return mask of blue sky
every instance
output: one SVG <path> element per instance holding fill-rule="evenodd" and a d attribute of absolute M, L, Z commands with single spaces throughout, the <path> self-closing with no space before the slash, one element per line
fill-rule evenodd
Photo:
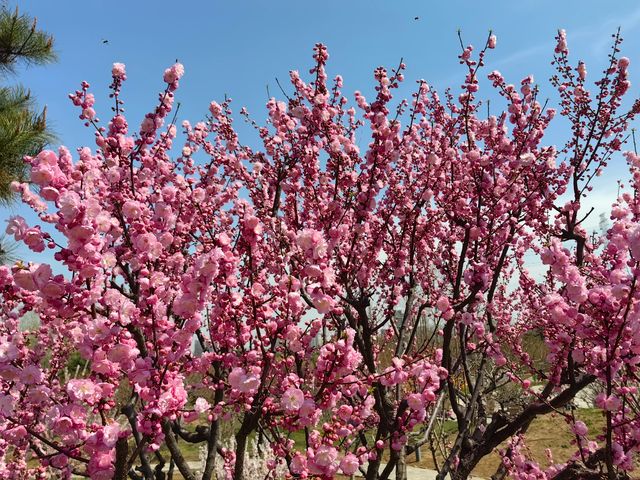
<path fill-rule="evenodd" d="M 373 69 L 380 65 L 395 67 L 402 56 L 407 66 L 407 89 L 413 89 L 415 80 L 422 78 L 440 90 L 459 85 L 464 73 L 457 59 L 459 48 L 456 31 L 461 28 L 465 43 L 482 45 L 490 28 L 498 35 L 498 46 L 489 57 L 486 73 L 497 68 L 513 83 L 532 73 L 550 97 L 553 93 L 548 83 L 556 29 L 567 29 L 572 58 L 586 60 L 590 75 L 602 70 L 612 34 L 621 25 L 624 38 L 623 53 L 631 58 L 632 94 L 638 96 L 638 71 L 634 60 L 640 64 L 640 2 L 629 0 L 618 0 L 611 9 L 602 1 L 449 1 L 335 0 L 318 2 L 229 0 L 189 1 L 19 0 L 20 10 L 38 18 L 38 25 L 53 35 L 60 61 L 53 65 L 19 70 L 18 77 L 48 109 L 48 118 L 61 143 L 73 150 L 81 145 L 93 146 L 93 133 L 84 127 L 66 94 L 77 89 L 82 80 L 89 81 L 96 96 L 96 111 L 106 121 L 112 105 L 107 97 L 112 62 L 126 63 L 128 78 L 123 93 L 130 125 L 138 125 L 144 114 L 155 105 L 164 69 L 178 59 L 187 69 L 176 99 L 181 102 L 180 119 L 201 120 L 211 100 L 224 98 L 225 94 L 233 98 L 236 112 L 243 105 L 259 120 L 263 116 L 268 84 L 271 95 L 280 96 L 275 78 L 286 84 L 289 69 L 297 69 L 304 73 L 312 66 L 311 49 L 317 41 L 329 45 L 329 75 L 342 74 L 346 93 L 358 90 L 371 94 Z M 601 180 L 602 194 L 592 200 L 597 204 L 607 204 L 615 192 L 615 179 L 624 175 L 621 161 Z M 21 214 L 32 224 L 36 218 L 17 204 L 9 209 L 0 208 L 0 228 L 4 231 L 4 221 L 10 214 Z M 560 123 L 551 129 L 549 143 L 561 142 L 564 130 Z M 20 254 L 26 260 L 38 260 L 22 248 Z"/>

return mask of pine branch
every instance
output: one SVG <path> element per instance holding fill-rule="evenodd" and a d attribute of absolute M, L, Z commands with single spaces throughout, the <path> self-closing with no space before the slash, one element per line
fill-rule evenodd
<path fill-rule="evenodd" d="M 5 7 L 0 7 L 0 72 L 13 73 L 18 63 L 33 64 L 44 64 L 54 61 L 56 57 L 53 47 L 53 37 L 45 32 L 37 29 L 37 20 L 20 13 L 17 8 L 13 13 Z"/>
<path fill-rule="evenodd" d="M 17 250 L 17 244 L 8 238 L 4 235 L 0 235 L 0 265 L 7 265 L 12 264 L 18 259 L 15 255 Z"/>
<path fill-rule="evenodd" d="M 53 134 L 47 129 L 46 120 L 46 109 L 39 114 L 34 110 L 33 99 L 29 96 L 29 92 L 20 87 L 8 88 L 0 88 L 0 203 L 5 203 L 13 199 L 9 186 L 12 180 L 26 180 L 27 166 L 23 159 L 25 155 L 32 156 L 38 153 L 48 143 L 53 140 Z"/>

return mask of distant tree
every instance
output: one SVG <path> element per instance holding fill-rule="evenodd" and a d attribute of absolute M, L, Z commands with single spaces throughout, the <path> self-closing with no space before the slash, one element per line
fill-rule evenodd
<path fill-rule="evenodd" d="M 33 155 L 40 151 L 53 137 L 46 124 L 46 108 L 39 112 L 29 90 L 20 85 L 0 87 L 0 203 L 9 203 L 13 197 L 10 188 L 11 182 L 15 180 L 23 181 L 26 173 L 26 165 L 23 161 L 24 155 Z M 36 65 L 44 64 L 55 60 L 55 54 L 53 50 L 53 39 L 49 34 L 37 29 L 36 19 L 20 13 L 17 8 L 13 12 L 4 4 L 0 9 L 0 74 L 4 77 L 14 74 L 19 64 Z M 7 254 L 12 248 L 0 239 L 0 264 L 10 261 Z"/>
<path fill-rule="evenodd" d="M 605 235 L 611 226 L 606 214 L 602 212 L 599 217 L 599 233 Z"/>

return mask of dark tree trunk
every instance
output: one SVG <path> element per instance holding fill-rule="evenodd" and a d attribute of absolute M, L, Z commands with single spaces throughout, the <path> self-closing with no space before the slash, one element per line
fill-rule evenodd
<path fill-rule="evenodd" d="M 236 436 L 236 452 L 235 450 L 236 457 L 234 471 L 234 480 L 244 480 L 244 466 L 247 441 L 248 436 L 241 431 Z"/>

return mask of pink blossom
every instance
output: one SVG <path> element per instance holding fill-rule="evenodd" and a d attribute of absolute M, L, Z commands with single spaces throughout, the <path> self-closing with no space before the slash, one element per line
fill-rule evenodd
<path fill-rule="evenodd" d="M 47 286 L 52 275 L 51 267 L 46 264 L 37 265 L 32 264 L 25 268 L 16 268 L 14 272 L 14 279 L 17 285 L 27 290 L 33 291 L 44 288 Z"/>
<path fill-rule="evenodd" d="M 232 388 L 242 393 L 253 393 L 258 388 L 260 381 L 258 376 L 253 373 L 249 374 L 242 368 L 236 366 L 229 375 L 229 382 Z"/>
<path fill-rule="evenodd" d="M 321 233 L 315 230 L 309 229 L 305 229 L 297 236 L 297 243 L 311 260 L 317 260 L 323 258 L 327 252 L 327 245 L 323 238 Z"/>
<path fill-rule="evenodd" d="M 531 152 L 527 152 L 523 154 L 522 154 L 519 159 L 520 160 L 520 164 L 526 166 L 530 165 L 535 162 L 536 158 L 536 156 Z"/>
<path fill-rule="evenodd" d="M 117 422 L 113 422 L 103 428 L 103 440 L 104 444 L 108 447 L 114 447 L 118 439 L 121 432 L 120 426 Z"/>
<path fill-rule="evenodd" d="M 68 464 L 68 456 L 63 454 L 59 454 L 52 457 L 50 462 L 53 467 L 57 469 L 61 469 L 65 468 Z"/>
<path fill-rule="evenodd" d="M 636 226 L 631 233 L 629 239 L 629 248 L 634 259 L 640 260 L 640 226 Z"/>
<path fill-rule="evenodd" d="M 12 415 L 14 410 L 15 399 L 10 395 L 0 393 L 0 415 L 7 417 Z"/>
<path fill-rule="evenodd" d="M 298 388 L 291 387 L 283 393 L 282 400 L 282 404 L 286 412 L 291 413 L 296 413 L 301 407 L 304 401 L 304 395 L 303 391 Z"/>
<path fill-rule="evenodd" d="M 316 406 L 314 401 L 310 398 L 305 398 L 299 410 L 298 414 L 302 417 L 307 418 L 311 418 L 316 412 Z"/>
<path fill-rule="evenodd" d="M 8 224 L 6 230 L 6 234 L 13 235 L 17 242 L 22 239 L 28 227 L 23 217 L 17 216 L 11 216 L 7 221 Z"/>
<path fill-rule="evenodd" d="M 18 443 L 27 436 L 27 431 L 25 427 L 21 425 L 17 426 L 17 427 L 5 430 L 3 437 L 9 442 L 14 444 Z"/>
<path fill-rule="evenodd" d="M 217 102 L 213 101 L 212 101 L 209 106 L 209 110 L 211 114 L 215 117 L 216 117 L 222 112 L 222 108 L 221 107 Z"/>
<path fill-rule="evenodd" d="M 43 376 L 42 375 L 42 370 L 38 367 L 34 365 L 28 365 L 22 369 L 20 373 L 20 380 L 25 384 L 30 385 L 38 383 L 42 380 Z"/>
<path fill-rule="evenodd" d="M 588 429 L 585 423 L 581 421 L 576 421 L 573 425 L 573 430 L 576 435 L 580 436 L 584 436 L 588 433 Z"/>
<path fill-rule="evenodd" d="M 37 228 L 28 228 L 22 236 L 22 240 L 32 251 L 37 252 L 41 252 L 45 250 L 45 245 L 43 235 L 41 231 Z"/>
<path fill-rule="evenodd" d="M 184 74 L 184 68 L 182 64 L 177 63 L 165 70 L 164 75 L 164 81 L 171 84 L 179 80 Z"/>
<path fill-rule="evenodd" d="M 436 303 L 436 307 L 437 307 L 439 311 L 443 312 L 447 311 L 450 307 L 450 305 L 449 301 L 447 297 L 443 296 L 439 297 Z"/>
<path fill-rule="evenodd" d="M 112 75 L 113 77 L 121 80 L 125 80 L 126 79 L 126 75 L 125 64 L 123 63 L 114 63 L 112 69 Z"/>
<path fill-rule="evenodd" d="M 200 397 L 198 398 L 197 398 L 194 405 L 194 409 L 196 412 L 201 414 L 207 412 L 211 407 L 211 406 L 207 400 L 201 397 Z"/>
<path fill-rule="evenodd" d="M 581 80 L 584 81 L 586 78 L 587 73 L 586 66 L 584 62 L 580 62 L 577 68 L 578 73 Z"/>
<path fill-rule="evenodd" d="M 88 379 L 72 379 L 67 384 L 67 392 L 72 399 L 82 402 L 86 402 L 92 404 L 97 401 L 101 393 L 99 388 L 95 384 L 94 382 Z"/>
<path fill-rule="evenodd" d="M 142 207 L 139 202 L 135 201 L 128 201 L 123 204 L 122 209 L 124 215 L 127 219 L 132 220 L 136 219 L 140 217 L 142 213 Z"/>
<path fill-rule="evenodd" d="M 407 397 L 407 402 L 409 406 L 409 407 L 416 411 L 421 410 L 424 408 L 424 399 L 422 395 L 418 394 L 412 394 Z"/>
<path fill-rule="evenodd" d="M 337 416 L 342 420 L 344 421 L 348 421 L 351 417 L 353 412 L 353 407 L 350 406 L 345 404 L 340 406 L 337 412 Z"/>
<path fill-rule="evenodd" d="M 263 232 L 263 228 L 258 218 L 254 216 L 249 216 L 245 219 L 244 224 L 245 232 L 250 236 L 259 236 Z"/>
<path fill-rule="evenodd" d="M 298 453 L 293 458 L 291 462 L 291 472 L 300 475 L 306 473 L 307 467 L 307 458 L 302 455 Z"/>
<path fill-rule="evenodd" d="M 629 58 L 622 56 L 618 61 L 618 67 L 623 70 L 627 68 L 629 66 L 630 62 Z"/>
<path fill-rule="evenodd" d="M 389 386 L 393 386 L 403 382 L 407 379 L 409 374 L 404 371 L 404 360 L 397 358 L 392 358 L 392 365 L 385 370 L 385 374 L 381 377 L 380 382 L 384 385 Z"/>
<path fill-rule="evenodd" d="M 137 236 L 135 242 L 137 249 L 142 253 L 146 253 L 149 257 L 153 259 L 157 258 L 161 254 L 162 250 L 162 246 L 153 233 L 145 233 Z"/>
<path fill-rule="evenodd" d="M 555 50 L 556 53 L 567 54 L 568 52 L 567 44 L 566 39 L 566 30 L 562 29 L 558 31 L 557 40 L 557 44 Z"/>
<path fill-rule="evenodd" d="M 309 468 L 310 473 L 317 475 L 321 475 L 332 476 L 336 471 L 338 467 L 338 463 L 337 460 L 338 454 L 336 449 L 330 446 L 325 445 L 321 445 L 314 453 L 312 458 L 310 459 Z"/>
<path fill-rule="evenodd" d="M 595 402 L 598 407 L 604 410 L 611 411 L 615 411 L 619 409 L 621 405 L 621 400 L 616 395 L 612 395 L 608 396 L 604 393 L 599 393 L 596 398 Z"/>
<path fill-rule="evenodd" d="M 67 191 L 59 195 L 58 201 L 58 205 L 61 213 L 68 221 L 72 221 L 80 212 L 81 201 L 79 196 L 76 192 L 72 191 Z"/>
<path fill-rule="evenodd" d="M 323 294 L 314 295 L 314 300 L 313 298 L 314 305 L 318 312 L 322 314 L 327 314 L 331 312 L 334 306 L 334 301 L 330 296 Z"/>
<path fill-rule="evenodd" d="M 52 181 L 54 177 L 54 173 L 49 165 L 44 164 L 34 168 L 31 172 L 31 181 L 41 186 L 46 186 Z"/>
<path fill-rule="evenodd" d="M 133 359 L 139 354 L 139 350 L 136 348 L 128 344 L 119 344 L 109 349 L 107 356 L 108 359 L 113 362 L 120 363 L 122 366 L 122 368 L 128 368 Z"/>
<path fill-rule="evenodd" d="M 21 269 L 13 273 L 14 281 L 18 287 L 28 290 L 33 291 L 37 290 L 37 286 L 34 280 L 33 274 L 31 270 L 25 269 Z"/>
<path fill-rule="evenodd" d="M 350 453 L 343 457 L 340 463 L 340 468 L 345 475 L 351 475 L 355 474 L 358 470 L 360 463 L 357 457 L 354 454 Z"/>

